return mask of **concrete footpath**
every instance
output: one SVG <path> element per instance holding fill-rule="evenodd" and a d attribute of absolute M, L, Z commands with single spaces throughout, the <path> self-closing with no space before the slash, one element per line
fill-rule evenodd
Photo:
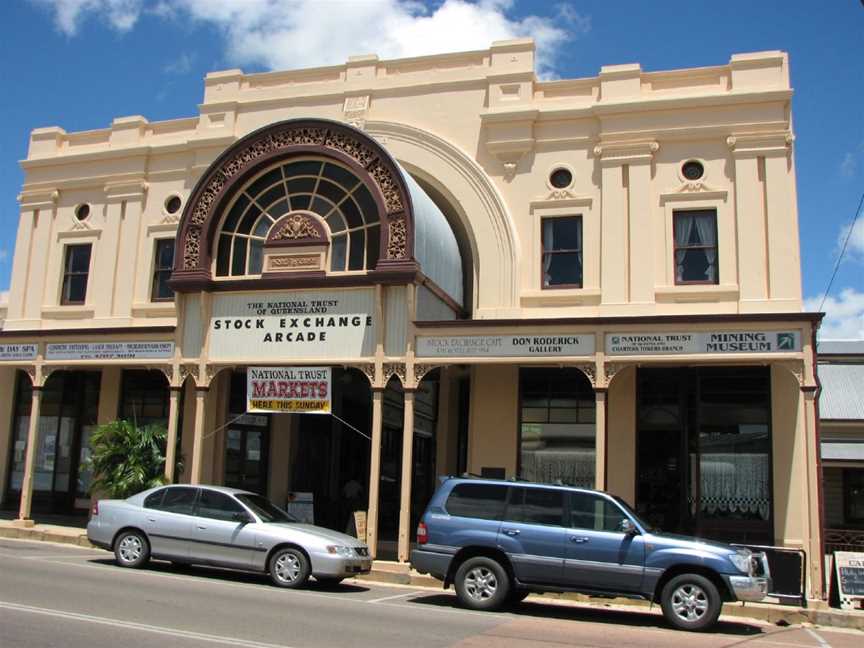
<path fill-rule="evenodd" d="M 737 617 L 755 619 L 781 626 L 786 626 L 806 623 L 821 626 L 864 630 L 864 611 L 852 611 L 833 609 L 823 602 L 810 603 L 809 607 L 805 608 L 765 603 L 726 603 L 723 607 L 723 615 Z M 0 520 L 0 538 L 8 538 L 69 544 L 92 548 L 82 528 L 39 523 L 31 527 L 16 526 L 11 520 Z M 423 587 L 442 588 L 442 582 L 412 570 L 404 563 L 375 561 L 372 572 L 362 576 L 358 580 Z M 604 599 L 569 593 L 558 594 L 549 593 L 536 596 L 552 599 L 561 599 L 594 608 L 649 607 L 649 602 L 622 598 Z"/>

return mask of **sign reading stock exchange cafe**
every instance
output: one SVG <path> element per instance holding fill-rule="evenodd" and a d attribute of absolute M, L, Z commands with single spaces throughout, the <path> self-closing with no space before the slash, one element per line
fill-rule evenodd
<path fill-rule="evenodd" d="M 214 297 L 213 310 L 210 322 L 210 357 L 220 359 L 264 359 L 268 360 L 329 357 L 338 358 L 370 356 L 374 354 L 376 324 L 374 320 L 374 291 L 369 289 L 334 291 L 304 291 L 266 295 L 258 294 L 221 294 Z"/>
<path fill-rule="evenodd" d="M 247 372 L 247 412 L 254 413 L 281 412 L 316 414 L 327 414 L 331 412 L 332 396 L 331 367 L 250 367 Z"/>

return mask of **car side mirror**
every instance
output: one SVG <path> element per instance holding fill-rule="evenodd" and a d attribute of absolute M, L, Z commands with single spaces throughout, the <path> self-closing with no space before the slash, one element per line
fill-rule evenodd
<path fill-rule="evenodd" d="M 233 520 L 239 523 L 243 524 L 247 524 L 252 522 L 251 516 L 244 512 L 235 512 L 232 517 Z"/>
<path fill-rule="evenodd" d="M 619 523 L 618 530 L 623 533 L 627 535 L 635 535 L 639 532 L 636 527 L 630 519 L 626 518 Z"/>

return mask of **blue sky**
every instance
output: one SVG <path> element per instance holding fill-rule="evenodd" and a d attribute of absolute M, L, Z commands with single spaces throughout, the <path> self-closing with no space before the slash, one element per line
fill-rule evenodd
<path fill-rule="evenodd" d="M 842 239 L 864 187 L 864 7 L 859 0 L 804 1 L 778 0 L 676 3 L 634 1 L 565 3 L 495 0 L 426 2 L 426 11 L 401 0 L 112 0 L 10 0 L 0 4 L 0 81 L 4 90 L 0 106 L 0 292 L 8 289 L 18 212 L 16 198 L 24 178 L 17 161 L 25 157 L 30 129 L 53 124 L 74 131 L 108 127 L 115 116 L 141 114 L 153 121 L 195 115 L 203 93 L 202 77 L 207 71 L 235 67 L 254 71 L 344 62 L 347 55 L 374 52 L 387 58 L 439 51 L 485 48 L 495 38 L 534 35 L 544 75 L 568 78 L 595 76 L 602 65 L 637 62 L 647 71 L 728 63 L 731 53 L 776 49 L 789 51 L 795 97 L 793 102 L 804 291 L 810 309 L 816 309 L 832 271 Z M 829 314 L 824 337 L 864 337 L 864 216 L 854 232 L 825 308 Z"/>

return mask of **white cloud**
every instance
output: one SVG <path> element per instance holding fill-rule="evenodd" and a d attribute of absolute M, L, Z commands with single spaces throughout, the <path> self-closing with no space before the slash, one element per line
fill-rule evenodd
<path fill-rule="evenodd" d="M 97 14 L 118 32 L 130 29 L 143 11 L 162 18 L 177 18 L 184 14 L 194 21 L 216 27 L 223 37 L 226 59 L 233 65 L 259 65 L 269 69 L 290 69 L 343 63 L 352 54 L 374 53 L 385 59 L 487 48 L 493 41 L 531 36 L 537 43 L 537 69 L 543 77 L 552 75 L 557 51 L 562 44 L 591 30 L 590 17 L 579 14 L 569 5 L 551 5 L 554 15 L 513 18 L 514 0 L 446 0 L 433 9 L 415 0 L 177 0 L 172 3 L 160 0 L 50 0 L 34 0 L 54 9 L 56 26 L 65 33 L 73 36 L 86 14 Z"/>
<path fill-rule="evenodd" d="M 194 53 L 183 53 L 178 59 L 164 66 L 163 71 L 169 74 L 182 75 L 187 73 L 191 70 L 196 57 Z"/>
<path fill-rule="evenodd" d="M 76 35 L 81 23 L 87 15 L 95 15 L 105 21 L 114 29 L 120 32 L 126 32 L 133 28 L 139 17 L 145 0 L 30 0 L 36 4 L 47 8 L 52 11 L 56 28 L 61 32 L 71 37 Z"/>
<path fill-rule="evenodd" d="M 841 291 L 839 297 L 830 296 L 824 301 L 823 311 L 827 314 L 819 330 L 819 338 L 824 339 L 864 339 L 864 292 L 860 292 L 854 288 L 848 287 Z M 805 299 L 805 311 L 817 311 L 820 305 L 821 297 Z"/>
<path fill-rule="evenodd" d="M 851 152 L 847 152 L 844 157 L 840 165 L 840 171 L 843 176 L 851 178 L 856 174 L 857 168 L 857 160 L 855 155 Z"/>

